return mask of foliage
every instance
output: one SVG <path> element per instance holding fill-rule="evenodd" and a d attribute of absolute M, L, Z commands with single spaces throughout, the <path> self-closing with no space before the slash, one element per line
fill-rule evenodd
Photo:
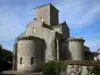
<path fill-rule="evenodd" d="M 61 72 L 65 70 L 66 70 L 66 66 L 63 62 L 59 61 L 52 61 L 48 62 L 44 65 L 43 70 L 43 75 L 60 75 Z"/>
<path fill-rule="evenodd" d="M 3 49 L 1 45 L 0 48 L 0 71 L 5 70 L 8 68 L 11 68 L 12 58 L 12 52 L 7 50 L 8 49 Z"/>
<path fill-rule="evenodd" d="M 90 67 L 87 67 L 87 69 L 89 73 L 89 74 L 100 75 L 100 66 L 94 65 Z"/>
<path fill-rule="evenodd" d="M 0 43 L 0 50 L 2 50 L 2 45 Z"/>
<path fill-rule="evenodd" d="M 5 49 L 1 49 L 3 50 L 0 50 L 0 62 L 12 62 L 12 52 Z"/>

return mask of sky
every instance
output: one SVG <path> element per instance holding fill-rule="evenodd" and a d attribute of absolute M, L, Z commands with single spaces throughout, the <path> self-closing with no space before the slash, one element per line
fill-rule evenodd
<path fill-rule="evenodd" d="M 66 21 L 68 26 L 69 26 L 70 30 L 70 35 L 71 37 L 75 36 L 79 36 L 83 37 L 84 40 L 85 38 L 85 42 L 84 44 L 89 47 L 91 51 L 96 51 L 99 47 L 100 49 L 100 0 L 67 0 L 0 0 L 0 44 L 2 44 L 3 48 L 5 48 L 9 50 L 13 51 L 13 46 L 15 42 L 15 38 L 21 33 L 25 30 L 26 25 L 33 20 L 34 16 L 34 10 L 33 8 L 49 3 L 53 4 L 60 12 L 59 13 L 59 22 L 62 23 L 64 21 Z"/>

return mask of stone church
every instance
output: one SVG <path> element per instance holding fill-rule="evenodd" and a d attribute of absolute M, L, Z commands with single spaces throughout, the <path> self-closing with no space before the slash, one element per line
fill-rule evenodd
<path fill-rule="evenodd" d="M 59 10 L 55 8 L 51 3 L 47 4 L 34 8 L 34 17 L 33 21 L 28 24 L 27 23 L 26 30 L 24 32 L 19 35 L 16 39 L 16 43 L 14 44 L 13 57 L 13 70 L 17 70 L 19 72 L 29 72 L 40 71 L 43 65 L 47 62 L 53 60 L 89 60 L 91 55 L 91 53 L 88 47 L 84 46 L 84 44 L 85 40 L 81 37 L 75 37 L 71 38 L 70 35 L 70 30 L 66 23 L 66 21 L 62 21 L 64 22 L 59 24 Z M 86 56 L 88 57 L 85 57 Z"/>

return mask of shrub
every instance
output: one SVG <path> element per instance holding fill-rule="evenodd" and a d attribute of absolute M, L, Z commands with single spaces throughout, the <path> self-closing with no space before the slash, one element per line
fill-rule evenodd
<path fill-rule="evenodd" d="M 87 69 L 89 73 L 89 74 L 100 75 L 100 66 L 95 65 L 93 66 L 87 68 Z"/>
<path fill-rule="evenodd" d="M 66 66 L 63 62 L 59 61 L 51 61 L 49 62 L 48 62 L 44 65 L 43 70 L 43 75 L 60 75 L 60 73 L 66 69 Z"/>

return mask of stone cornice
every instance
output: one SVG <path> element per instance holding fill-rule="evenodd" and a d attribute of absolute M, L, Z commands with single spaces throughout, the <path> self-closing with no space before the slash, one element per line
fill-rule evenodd
<path fill-rule="evenodd" d="M 41 6 L 36 7 L 33 9 L 39 9 L 49 5 L 53 7 L 54 8 L 59 12 L 60 11 L 56 8 L 50 3 L 46 4 L 45 4 Z"/>
<path fill-rule="evenodd" d="M 24 40 L 38 40 L 43 41 L 44 39 L 33 36 L 27 36 L 25 37 L 17 38 L 17 41 Z"/>
<path fill-rule="evenodd" d="M 74 42 L 85 42 L 85 40 L 80 38 L 68 38 L 67 41 Z"/>

